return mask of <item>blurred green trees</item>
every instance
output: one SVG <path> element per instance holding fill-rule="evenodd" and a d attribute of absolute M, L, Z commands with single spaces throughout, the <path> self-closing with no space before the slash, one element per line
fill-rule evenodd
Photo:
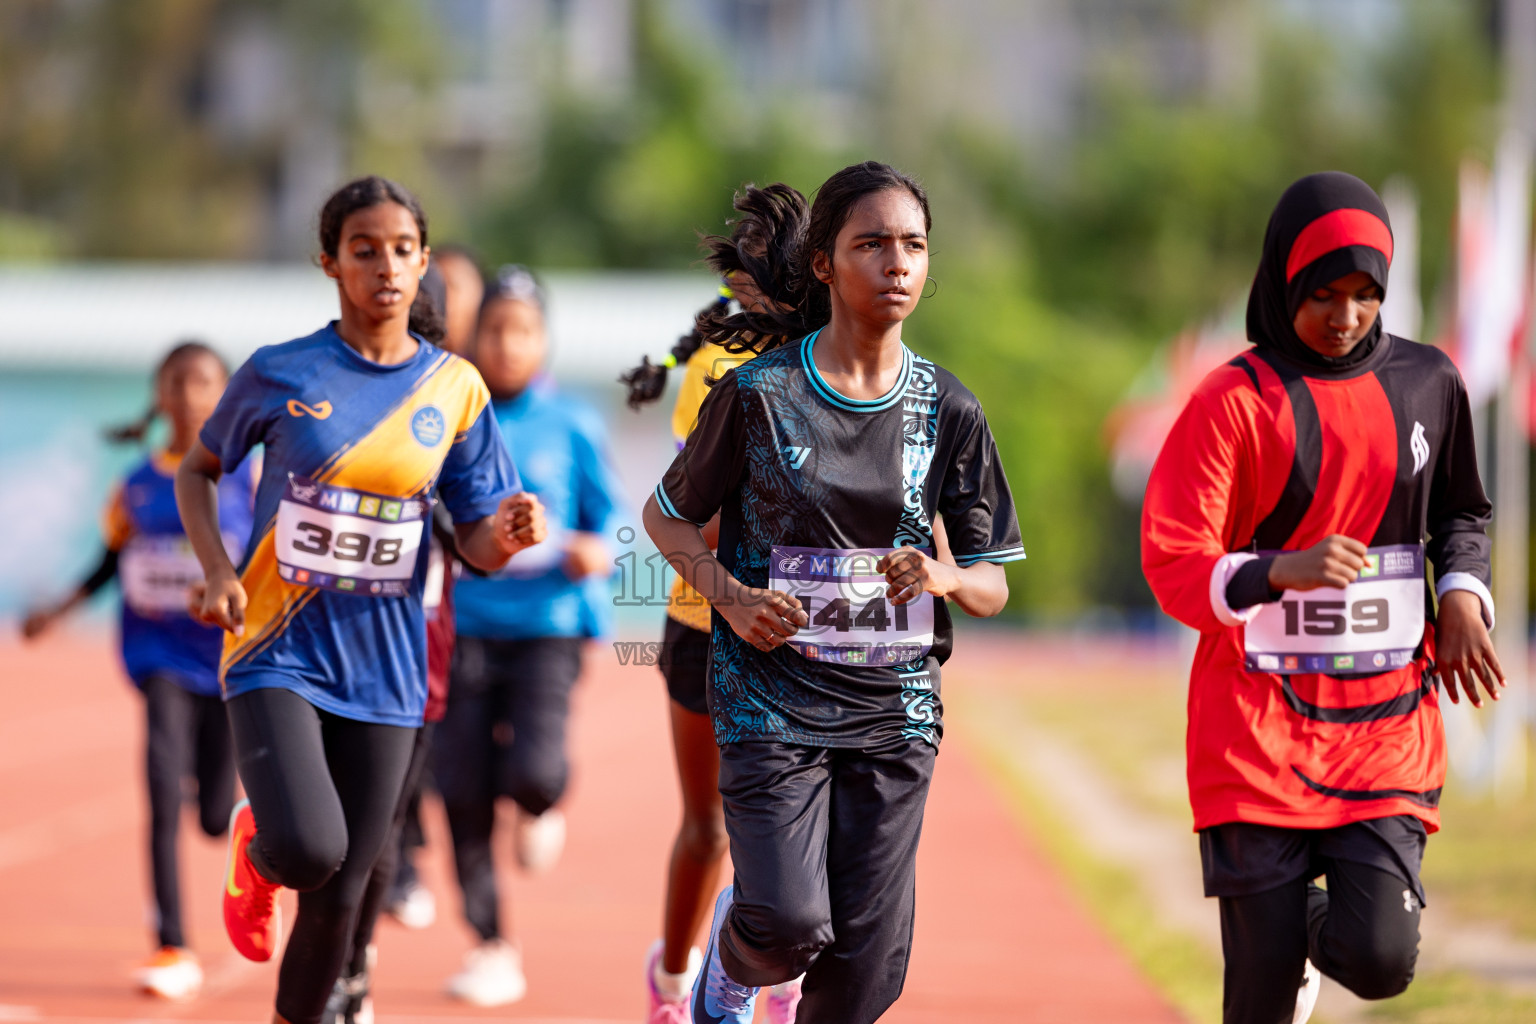
<path fill-rule="evenodd" d="M 1015 488 L 1029 561 L 1011 568 L 1015 609 L 1039 617 L 1068 617 L 1100 605 L 1150 605 L 1139 575 L 1135 510 L 1111 493 L 1101 432 L 1105 415 L 1158 344 L 1184 326 L 1219 313 L 1245 293 L 1272 201 L 1295 176 L 1327 167 L 1353 171 L 1376 185 L 1402 174 L 1421 196 L 1423 293 L 1432 300 L 1448 272 L 1457 162 L 1491 146 L 1497 69 L 1481 3 L 1407 0 L 1392 19 L 1334 18 L 1330 4 L 1247 5 L 1260 24 L 1249 90 L 1156 96 L 1131 77 L 1107 73 L 1077 115 L 1073 138 L 1032 154 L 944 90 L 935 23 L 916 2 L 874 27 L 873 71 L 854 117 L 829 115 L 813 96 L 746 91 L 702 39 L 669 18 L 665 0 L 637 0 L 632 87 L 621 95 L 586 95 L 549 82 L 530 163 L 482 192 L 454 188 L 425 150 L 421 110 L 398 96 L 430 94 L 447 59 L 421 3 L 410 0 L 136 0 L 132 3 L 16 0 L 0 6 L 0 256 L 168 257 L 261 255 L 263 203 L 284 154 L 259 134 L 232 145 L 205 116 L 206 75 L 214 21 L 260 13 L 294 40 L 295 74 L 343 143 L 345 170 L 401 175 L 426 197 L 437 225 L 476 245 L 488 258 L 564 268 L 685 267 L 697 259 L 697 233 L 719 230 L 740 183 L 786 180 L 808 192 L 831 171 L 854 159 L 887 159 L 926 181 L 934 204 L 933 271 L 940 288 L 917 312 L 908 339 L 964 379 L 985 402 Z M 1198 23 L 1223 5 L 1190 3 L 1187 17 Z M 378 82 L 404 83 L 407 92 L 378 92 Z"/>
<path fill-rule="evenodd" d="M 1319 169 L 1346 169 L 1379 186 L 1394 174 L 1412 181 L 1422 201 L 1423 290 L 1430 297 L 1448 270 L 1457 163 L 1490 147 L 1496 91 L 1493 53 L 1474 6 L 1425 2 L 1377 38 L 1365 39 L 1332 23 L 1277 20 L 1262 33 L 1251 97 L 1206 96 L 1168 104 L 1122 81 L 1104 80 L 1075 147 L 1034 162 L 992 128 L 940 103 L 913 103 L 905 91 L 872 89 L 868 132 L 841 148 L 818 146 L 800 129 L 807 111 L 737 96 L 651 3 L 643 6 L 636 92 L 606 110 L 569 101 L 549 122 L 541 169 L 482 223 L 478 241 L 489 255 L 573 266 L 680 266 L 695 258 L 694 233 L 719 229 L 731 189 L 743 181 L 786 180 L 808 192 L 830 171 L 852 159 L 885 158 L 926 181 L 935 212 L 932 271 L 940 287 L 913 318 L 909 341 L 964 379 L 987 406 L 1016 495 L 1029 561 L 1011 568 L 1013 608 L 1034 617 L 1061 620 L 1096 606 L 1151 606 L 1139 569 L 1137 514 L 1109 489 L 1103 420 L 1157 344 L 1184 326 L 1219 314 L 1246 294 L 1270 209 L 1286 184 Z"/>

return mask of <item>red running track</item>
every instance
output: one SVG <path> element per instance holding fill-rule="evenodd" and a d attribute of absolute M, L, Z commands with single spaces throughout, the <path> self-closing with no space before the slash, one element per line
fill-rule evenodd
<path fill-rule="evenodd" d="M 142 767 L 142 710 L 105 637 L 62 634 L 30 648 L 0 641 L 0 646 L 0 912 L 0 1021 L 159 1021 L 266 1022 L 277 970 L 240 960 L 223 936 L 219 913 L 224 845 L 202 836 L 190 815 L 184 820 L 182 873 L 189 932 L 209 975 L 204 995 L 193 1003 L 171 1004 L 135 994 L 128 983 L 133 967 L 151 951 Z M 642 957 L 658 932 L 664 863 L 678 812 L 667 734 L 664 687 L 653 668 L 621 667 L 608 649 L 593 647 L 579 695 L 572 737 L 576 777 L 566 805 L 570 832 L 566 858 L 549 876 L 529 881 L 512 872 L 507 841 L 504 901 L 525 953 L 530 994 L 514 1007 L 491 1011 L 468 1009 L 439 994 L 469 943 L 450 876 L 444 825 L 436 805 L 428 807 L 429 848 L 420 865 L 439 902 L 439 922 L 413 933 L 387 920 L 380 925 L 381 961 L 375 989 L 380 1024 L 418 1024 L 488 1018 L 567 1024 L 629 1024 L 643 1020 Z M 905 995 L 883 1019 L 894 1024 L 1019 1024 L 1175 1024 L 1179 1019 L 1079 907 L 968 753 L 964 721 L 951 721 L 932 789 L 920 858 L 917 933 Z M 964 686 L 964 655 L 950 664 L 946 686 Z"/>

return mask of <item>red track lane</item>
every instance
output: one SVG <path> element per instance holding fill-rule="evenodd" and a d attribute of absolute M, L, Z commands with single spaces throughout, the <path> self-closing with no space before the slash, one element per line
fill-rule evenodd
<path fill-rule="evenodd" d="M 270 1013 L 276 966 L 248 964 L 231 951 L 219 919 L 224 845 L 199 834 L 192 816 L 184 819 L 182 870 L 188 928 L 208 972 L 207 989 L 195 1003 L 169 1004 L 134 994 L 129 972 L 150 950 L 141 707 L 105 638 L 65 634 L 29 648 L 0 642 L 0 647 L 0 923 L 0 1020 L 88 1020 L 264 1022 Z M 567 1024 L 639 1022 L 643 1016 L 642 956 L 658 932 L 664 863 L 678 812 L 661 681 L 653 668 L 620 667 L 609 649 L 593 647 L 579 697 L 572 738 L 576 778 L 567 805 L 570 834 L 566 857 L 547 877 L 529 881 L 507 867 L 504 903 L 525 952 L 530 994 L 514 1007 L 489 1012 L 466 1008 L 439 994 L 468 945 L 445 847 L 445 828 L 436 804 L 428 807 L 429 849 L 420 866 L 439 903 L 438 924 L 412 933 L 387 920 L 380 925 L 381 962 L 375 990 L 381 1024 L 416 1024 L 478 1017 Z M 951 722 L 932 790 L 920 859 L 917 933 L 905 995 L 883 1020 L 898 1024 L 1018 1024 L 1175 1024 L 1179 1020 L 1080 909 L 967 754 L 964 722 Z M 952 663 L 946 686 L 964 685 L 964 658 Z"/>

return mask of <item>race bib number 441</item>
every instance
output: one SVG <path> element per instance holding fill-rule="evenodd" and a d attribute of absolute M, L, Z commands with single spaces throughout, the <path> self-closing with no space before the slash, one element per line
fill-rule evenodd
<path fill-rule="evenodd" d="M 415 570 L 429 504 L 425 500 L 390 497 L 325 485 L 297 475 L 291 475 L 279 506 L 275 534 L 277 560 L 281 577 L 288 582 L 374 597 L 407 595 Z"/>
<path fill-rule="evenodd" d="M 901 664 L 923 657 L 932 646 L 934 637 L 934 597 L 926 592 L 906 605 L 894 605 L 886 598 L 887 582 L 874 566 L 896 548 L 828 549 L 774 546 L 771 553 L 769 586 L 797 597 L 810 620 L 787 644 L 806 658 L 845 664 L 879 665 Z"/>
<path fill-rule="evenodd" d="M 1355 582 L 1344 588 L 1321 588 L 1302 592 L 1287 590 L 1279 601 L 1263 605 L 1258 615 L 1245 626 L 1245 660 L 1248 670 L 1284 674 L 1309 673 L 1372 674 L 1409 665 L 1424 633 L 1424 553 L 1421 545 L 1396 545 L 1368 548 L 1367 563 Z"/>

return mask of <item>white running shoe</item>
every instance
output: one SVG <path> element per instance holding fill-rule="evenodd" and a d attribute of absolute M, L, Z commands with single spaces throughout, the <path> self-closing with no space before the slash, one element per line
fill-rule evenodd
<path fill-rule="evenodd" d="M 1298 994 L 1296 1006 L 1293 1017 L 1293 1024 L 1306 1024 L 1313 1012 L 1319 996 L 1321 979 L 1320 973 L 1309 959 L 1305 963 L 1303 979 Z"/>
<path fill-rule="evenodd" d="M 536 817 L 518 808 L 515 828 L 514 849 L 517 863 L 527 873 L 535 875 L 546 873 L 559 861 L 566 840 L 566 824 L 561 810 L 551 808 Z"/>
<path fill-rule="evenodd" d="M 134 972 L 135 983 L 142 991 L 165 999 L 178 1001 L 190 999 L 200 991 L 204 978 L 200 964 L 195 954 L 185 949 L 167 946 L 163 948 Z"/>
<path fill-rule="evenodd" d="M 651 947 L 646 960 L 646 972 L 648 999 L 648 1014 L 645 1024 L 690 1024 L 691 1019 L 688 1007 L 689 995 L 702 963 L 702 952 L 695 946 L 690 951 L 686 970 L 680 975 L 671 975 L 665 972 L 662 963 L 665 941 L 658 939 Z M 662 984 L 662 978 L 669 979 L 666 988 Z"/>
<path fill-rule="evenodd" d="M 472 949 L 465 955 L 463 969 L 446 982 L 446 991 L 451 996 L 477 1007 L 493 1007 L 511 1004 L 523 998 L 526 993 L 526 981 L 523 971 L 520 951 L 515 945 L 495 938 Z"/>
<path fill-rule="evenodd" d="M 387 912 L 403 926 L 412 930 L 421 930 L 429 927 L 436 921 L 436 911 L 435 898 L 430 890 L 418 883 L 411 886 L 388 906 Z"/>

